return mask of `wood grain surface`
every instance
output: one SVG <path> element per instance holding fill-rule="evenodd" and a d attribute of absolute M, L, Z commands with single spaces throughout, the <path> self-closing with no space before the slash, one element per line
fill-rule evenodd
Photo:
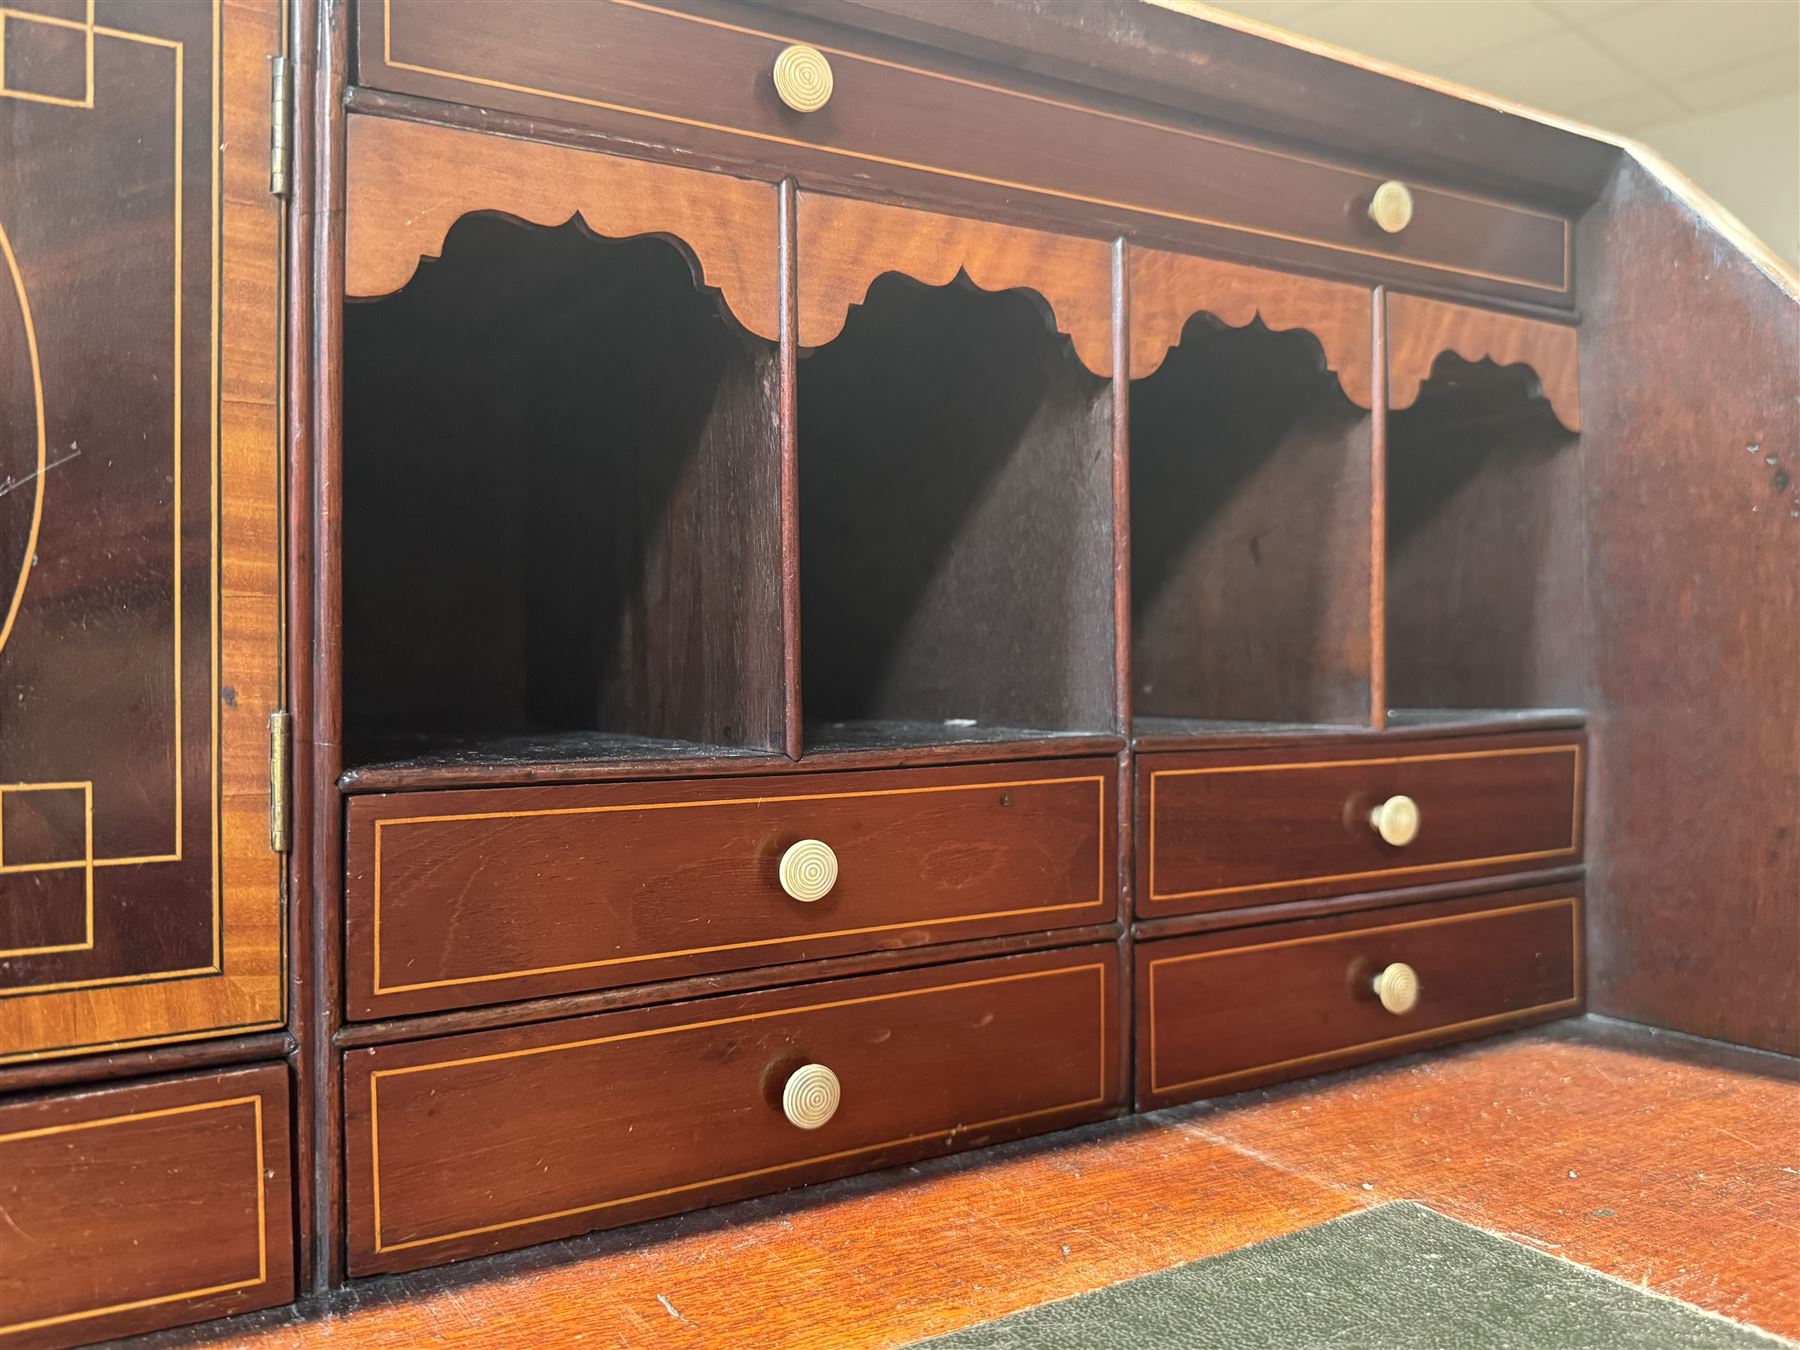
<path fill-rule="evenodd" d="M 1035 0 L 995 0 L 983 6 L 920 6 L 916 0 L 762 0 L 764 9 L 836 19 L 859 29 L 928 44 L 945 53 L 964 53 L 1215 120 L 1266 128 L 1269 132 L 1347 151 L 1353 158 L 1387 161 L 1515 186 L 1524 197 L 1589 202 L 1603 190 L 1617 159 L 1612 146 L 1558 126 L 1346 50 L 1314 51 L 1299 43 L 1272 41 L 1245 17 L 1183 1 L 1154 5 L 1115 0 L 1083 10 L 1044 6 Z"/>
<path fill-rule="evenodd" d="M 1724 243 L 1640 169 L 1626 168 L 1587 233 L 1597 258 L 1585 290 L 1584 369 L 1592 407 L 1606 411 L 1584 438 L 1597 696 L 1609 712 L 1596 742 L 1595 836 L 1604 860 L 1591 893 L 1596 932 L 1593 993 L 1597 1010 L 1793 1055 L 1800 1052 L 1800 656 L 1800 318 L 1794 298 Z"/>
<path fill-rule="evenodd" d="M 1320 346 L 1306 333 L 1218 327 L 1196 315 L 1154 375 L 1132 384 L 1130 414 L 1132 621 L 1131 677 L 1135 718 L 1237 719 L 1267 723 L 1367 723 L 1371 699 L 1372 493 L 1371 421 L 1319 364 Z M 1133 284 L 1133 316 L 1140 314 L 1140 291 Z"/>
<path fill-rule="evenodd" d="M 394 297 L 345 307 L 342 542 L 345 756 L 349 763 L 456 747 L 472 736 L 611 733 L 653 757 L 655 740 L 779 752 L 785 742 L 778 352 L 729 321 L 696 285 L 688 262 L 665 238 L 600 239 L 573 222 L 545 230 L 488 214 L 462 218 L 451 230 L 443 254 Z"/>
<path fill-rule="evenodd" d="M 997 727 L 1056 733 L 1116 731 L 1115 520 L 1112 387 L 1076 362 L 1029 293 L 988 294 L 963 285 L 922 286 L 905 275 L 881 275 L 836 339 L 801 360 L 798 375 L 800 555 L 803 693 L 808 721 L 940 723 L 938 735 L 952 741 Z M 1110 323 L 1110 263 L 1107 249 L 1094 243 L 1100 314 Z M 808 284 L 807 200 L 802 198 L 799 256 L 802 308 Z M 896 210 L 900 225 L 924 215 Z M 879 258 L 882 241 L 866 241 Z"/>
<path fill-rule="evenodd" d="M 699 282 L 715 290 L 740 324 L 771 343 L 778 337 L 780 301 L 776 192 L 773 185 L 608 155 L 381 118 L 348 118 L 345 293 L 351 297 L 376 297 L 402 289 L 424 258 L 437 255 L 451 226 L 466 213 L 494 211 L 543 225 L 560 225 L 577 215 L 596 234 L 616 239 L 654 233 L 679 239 L 696 261 Z"/>
<path fill-rule="evenodd" d="M 34 1350 L 73 1345 L 281 1304 L 294 1296 L 294 1270 L 287 1070 L 278 1064 L 170 1080 L 0 1103 L 0 1293 L 0 1344 Z"/>
<path fill-rule="evenodd" d="M 1407 1199 L 1650 1289 L 1785 1335 L 1800 1335 L 1800 1278 L 1791 1259 L 1800 1091 L 1791 1062 L 1586 1019 L 1274 1090 L 1259 1091 L 654 1224 L 478 1264 L 373 1282 L 345 1295 L 328 1321 L 245 1329 L 229 1341 L 259 1350 L 306 1347 L 521 1346 L 574 1343 L 734 1349 L 750 1342 L 849 1350 L 893 1347 L 1397 1199 Z M 746 1297 L 748 1290 L 781 1290 L 781 1298 Z"/>
<path fill-rule="evenodd" d="M 1129 246 L 1132 310 L 1130 376 L 1136 381 L 1156 372 L 1194 314 L 1205 313 L 1229 328 L 1242 328 L 1258 320 L 1272 331 L 1305 330 L 1319 343 L 1327 368 L 1335 372 L 1345 397 L 1361 409 L 1372 406 L 1371 293 L 1365 288 L 1144 247 Z"/>
<path fill-rule="evenodd" d="M 1110 758 L 1009 765 L 608 786 L 363 796 L 350 802 L 346 882 L 348 1010 L 353 1018 L 383 1017 L 827 956 L 1110 921 L 1115 917 L 1117 764 Z M 784 852 L 804 839 L 822 841 L 836 854 L 837 880 L 827 895 L 803 904 L 777 883 Z"/>
<path fill-rule="evenodd" d="M 1389 406 L 1395 411 L 1412 406 L 1441 355 L 1452 353 L 1471 364 L 1486 361 L 1501 367 L 1524 365 L 1534 373 L 1545 399 L 1564 428 L 1574 433 L 1583 429 L 1577 328 L 1390 291 L 1386 304 Z"/>
<path fill-rule="evenodd" d="M 1582 854 L 1583 742 L 1565 735 L 1453 739 L 1375 754 L 1349 746 L 1141 756 L 1137 759 L 1139 828 L 1137 913 L 1147 917 L 1455 879 L 1515 873 L 1578 862 Z M 1412 797 L 1420 820 L 1417 837 L 1403 847 L 1387 844 L 1371 826 L 1370 812 L 1394 795 Z"/>
<path fill-rule="evenodd" d="M 1122 98 L 1011 69 L 942 52 L 852 32 L 848 6 L 806 18 L 726 3 L 664 5 L 628 0 L 577 6 L 534 0 L 498 11 L 479 0 L 372 2 L 359 7 L 359 82 L 376 88 L 514 112 L 680 149 L 691 155 L 749 160 L 760 174 L 794 174 L 804 187 L 913 198 L 981 212 L 1034 210 L 1092 234 L 1148 232 L 1193 246 L 1353 274 L 1369 274 L 1566 308 L 1570 294 L 1569 222 L 1562 211 L 1440 184 L 1401 165 L 1418 205 L 1412 226 L 1398 236 L 1384 235 L 1367 220 L 1368 198 L 1389 173 L 1201 123 L 1183 113 L 1146 104 L 1137 87 Z M 769 72 L 780 49 L 796 41 L 818 46 L 833 64 L 835 89 L 827 107 L 810 114 L 793 113 L 777 97 Z M 1088 22 L 1096 28 L 1119 22 L 1118 6 L 1095 6 Z M 1186 57 L 1222 30 L 1187 37 Z"/>
<path fill-rule="evenodd" d="M 930 286 L 947 285 L 961 273 L 984 291 L 1027 290 L 1048 307 L 1053 328 L 1069 337 L 1077 357 L 1091 373 L 1107 378 L 1112 372 L 1112 287 L 1110 249 L 1105 241 L 1018 228 L 987 221 L 801 192 L 798 203 L 798 343 L 803 348 L 820 348 L 840 335 L 850 309 L 863 303 L 876 277 L 896 271 Z"/>
<path fill-rule="evenodd" d="M 1593 700 L 1593 644 L 1586 571 L 1591 526 L 1581 486 L 1589 449 L 1561 425 L 1532 393 L 1530 368 L 1471 365 L 1456 354 L 1439 360 L 1419 399 L 1387 417 L 1385 492 L 1386 538 L 1384 608 L 1386 709 L 1587 707 Z"/>
<path fill-rule="evenodd" d="M 1137 1100 L 1140 1110 L 1226 1093 L 1524 1024 L 1577 1014 L 1583 1002 L 1582 919 L 1579 885 L 1498 893 L 1478 898 L 1134 944 Z M 1382 1007 L 1373 988 L 1374 978 L 1393 963 L 1410 965 L 1420 985 L 1417 1006 L 1399 1014 Z"/>
<path fill-rule="evenodd" d="M 1 99 L 0 159 L 11 176 L 0 279 L 0 386 L 9 416 L 0 449 L 13 490 L 0 500 L 1 698 L 7 706 L 0 763 L 0 1063 L 238 1034 L 282 1024 L 285 987 L 279 857 L 269 848 L 269 715 L 281 702 L 280 210 L 268 189 L 269 59 L 284 44 L 274 0 L 144 6 L 90 38 L 96 102 Z M 60 62 L 27 46 L 6 56 L 15 87 L 51 89 Z M 8 30 L 40 23 L 13 15 Z"/>
<path fill-rule="evenodd" d="M 543 1240 L 1099 1118 L 1121 1107 L 1117 948 L 1107 945 L 881 975 L 352 1052 L 345 1057 L 351 1273 L 402 1270 Z M 784 1084 L 806 1064 L 824 1064 L 841 1083 L 841 1104 L 813 1129 L 797 1128 L 784 1113 Z"/>

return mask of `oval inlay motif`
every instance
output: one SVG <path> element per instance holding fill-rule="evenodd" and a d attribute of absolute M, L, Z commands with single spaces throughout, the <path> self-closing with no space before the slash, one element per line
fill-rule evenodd
<path fill-rule="evenodd" d="M 10 638 L 30 575 L 44 508 L 46 452 L 46 433 L 41 369 L 29 301 L 9 236 L 0 225 L 0 255 L 4 256 L 9 297 L 0 298 L 0 389 L 6 390 L 5 406 L 9 409 L 30 409 L 25 417 L 10 416 L 0 423 L 0 603 L 7 605 L 0 626 L 0 649 Z"/>

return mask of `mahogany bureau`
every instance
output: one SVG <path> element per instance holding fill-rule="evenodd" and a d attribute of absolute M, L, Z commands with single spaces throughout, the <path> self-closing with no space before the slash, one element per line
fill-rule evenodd
<path fill-rule="evenodd" d="M 1800 1053 L 1800 694 L 1795 281 L 1643 152 L 1271 40 L 1176 0 L 938 5 L 914 0 L 8 0 L 0 20 L 0 1134 L 0 1349 L 70 1345 L 317 1298 L 341 1285 L 1594 1011 L 1788 1054 Z"/>

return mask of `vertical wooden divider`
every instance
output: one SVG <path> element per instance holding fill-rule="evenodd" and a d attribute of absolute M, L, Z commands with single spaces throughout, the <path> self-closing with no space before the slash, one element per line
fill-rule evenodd
<path fill-rule="evenodd" d="M 288 9 L 285 41 L 295 106 L 284 271 L 286 328 L 283 347 L 285 483 L 284 519 L 286 688 L 283 696 L 293 735 L 290 775 L 287 944 L 288 956 L 291 1095 L 297 1290 L 303 1294 L 313 1289 L 317 1263 L 315 1245 L 316 1178 L 311 1162 L 315 1152 L 315 1094 L 319 1085 L 312 1058 L 319 1039 L 314 990 L 315 877 L 310 842 L 317 836 L 313 765 L 314 579 L 314 415 L 306 394 L 312 389 L 314 323 L 313 282 L 317 133 L 315 40 L 318 21 L 317 0 L 296 0 Z"/>
<path fill-rule="evenodd" d="M 313 799 L 312 870 L 313 1045 L 308 1060 L 312 1075 L 313 1156 L 299 1161 L 315 1170 L 313 1289 L 320 1293 L 343 1282 L 342 1084 L 335 1038 L 342 1019 L 342 803 L 337 786 L 342 757 L 342 428 L 346 130 L 344 96 L 349 61 L 347 0 L 321 0 L 322 58 L 316 73 L 314 104 L 325 120 L 317 144 L 313 295 L 315 313 L 312 403 L 314 467 L 313 719 L 309 749 Z"/>
<path fill-rule="evenodd" d="M 1115 694 L 1115 729 L 1126 738 L 1126 748 L 1120 752 L 1120 791 L 1118 795 L 1118 915 L 1122 920 L 1131 913 L 1135 869 L 1131 865 L 1135 806 L 1130 745 L 1132 725 L 1129 410 L 1131 336 L 1130 332 L 1129 245 L 1123 237 L 1116 237 L 1112 249 L 1112 443 Z M 1121 971 L 1130 970 L 1128 943 L 1121 936 Z"/>
<path fill-rule="evenodd" d="M 1388 413 L 1386 287 L 1376 285 L 1371 296 L 1371 389 L 1370 400 L 1371 432 L 1370 625 L 1370 725 L 1377 729 L 1385 728 L 1387 720 L 1385 624 L 1387 531 L 1387 435 Z"/>
<path fill-rule="evenodd" d="M 780 575 L 783 640 L 781 667 L 785 732 L 784 751 L 791 760 L 801 758 L 804 734 L 802 694 L 798 490 L 797 363 L 798 359 L 797 196 L 795 179 L 782 180 L 778 190 L 780 308 L 778 338 L 778 409 L 780 453 Z"/>
<path fill-rule="evenodd" d="M 1123 237 L 1115 239 L 1112 250 L 1112 451 L 1115 657 L 1115 729 L 1128 737 L 1131 731 L 1130 526 L 1129 447 L 1130 338 L 1129 245 Z"/>

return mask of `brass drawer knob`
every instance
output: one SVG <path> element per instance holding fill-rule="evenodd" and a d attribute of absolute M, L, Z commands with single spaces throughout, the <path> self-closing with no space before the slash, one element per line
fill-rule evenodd
<path fill-rule="evenodd" d="M 1373 980 L 1373 989 L 1384 1009 L 1395 1015 L 1402 1015 L 1411 1011 L 1418 1003 L 1420 989 L 1418 977 L 1413 968 L 1404 963 L 1395 962 L 1385 967 Z"/>
<path fill-rule="evenodd" d="M 838 861 L 833 850 L 824 842 L 814 839 L 804 839 L 790 846 L 782 856 L 779 866 L 779 882 L 785 893 L 795 900 L 808 903 L 821 899 L 832 890 L 838 877 Z"/>
<path fill-rule="evenodd" d="M 1372 196 L 1368 210 L 1369 219 L 1383 232 L 1397 234 L 1406 229 L 1412 220 L 1414 207 L 1412 194 L 1405 184 L 1391 180 L 1379 185 Z"/>
<path fill-rule="evenodd" d="M 1369 820 L 1372 827 L 1384 842 L 1395 847 L 1405 847 L 1416 838 L 1420 828 L 1420 811 L 1415 801 L 1406 795 L 1396 795 L 1386 800 L 1370 812 Z"/>
<path fill-rule="evenodd" d="M 824 1065 L 813 1063 L 801 1066 L 789 1076 L 783 1090 L 782 1109 L 787 1120 L 796 1127 L 805 1130 L 819 1129 L 833 1118 L 841 1101 L 841 1085 L 835 1073 Z"/>
<path fill-rule="evenodd" d="M 815 112 L 826 106 L 833 94 L 833 73 L 829 62 L 822 52 L 810 46 L 790 44 L 777 55 L 773 69 L 773 78 L 777 94 L 785 105 L 796 112 L 805 113 Z"/>

